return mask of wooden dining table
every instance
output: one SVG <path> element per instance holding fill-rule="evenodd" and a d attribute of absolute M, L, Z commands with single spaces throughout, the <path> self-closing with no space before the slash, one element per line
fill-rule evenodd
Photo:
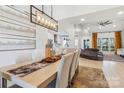
<path fill-rule="evenodd" d="M 2 78 L 2 87 L 7 87 L 7 80 L 8 80 L 14 83 L 15 84 L 21 86 L 19 87 L 28 88 L 42 88 L 47 87 L 48 84 L 55 79 L 57 74 L 57 70 L 60 60 L 57 61 L 53 63 L 50 63 L 50 64 L 46 66 L 41 69 L 39 69 L 29 74 L 22 77 L 20 77 L 11 73 L 8 72 L 8 70 L 10 70 L 26 65 L 31 64 L 31 62 L 20 63 L 11 65 L 4 67 L 0 68 L 0 75 Z"/>

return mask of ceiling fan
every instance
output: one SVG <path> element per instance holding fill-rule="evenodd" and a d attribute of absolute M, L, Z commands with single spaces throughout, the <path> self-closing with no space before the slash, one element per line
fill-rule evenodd
<path fill-rule="evenodd" d="M 98 22 L 99 25 L 101 26 L 105 26 L 113 23 L 109 20 L 105 21 L 104 22 L 102 21 Z"/>

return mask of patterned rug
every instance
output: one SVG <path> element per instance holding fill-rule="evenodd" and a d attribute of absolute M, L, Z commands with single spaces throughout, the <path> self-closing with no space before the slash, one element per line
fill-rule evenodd
<path fill-rule="evenodd" d="M 123 58 L 118 55 L 105 55 L 104 57 L 104 61 L 111 61 L 120 62 L 124 62 L 124 58 Z"/>
<path fill-rule="evenodd" d="M 73 83 L 72 88 L 109 88 L 108 84 L 106 80 L 102 70 L 100 69 L 93 68 L 87 67 L 81 67 L 80 66 L 79 71 L 77 75 L 74 80 L 74 85 Z"/>

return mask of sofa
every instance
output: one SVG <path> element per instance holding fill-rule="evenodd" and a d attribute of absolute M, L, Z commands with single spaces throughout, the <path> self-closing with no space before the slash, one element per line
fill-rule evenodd
<path fill-rule="evenodd" d="M 103 53 L 101 51 L 100 53 L 98 49 L 91 48 L 87 48 L 89 49 L 81 49 L 81 52 L 80 57 L 94 60 L 98 60 L 102 61 L 104 56 L 103 57 Z"/>

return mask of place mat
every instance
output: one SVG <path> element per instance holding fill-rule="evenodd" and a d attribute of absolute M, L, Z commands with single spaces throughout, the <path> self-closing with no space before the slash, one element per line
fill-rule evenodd
<path fill-rule="evenodd" d="M 37 62 L 30 64 L 19 67 L 11 70 L 6 71 L 14 75 L 21 77 L 23 77 L 33 72 L 43 68 L 49 65 L 50 64 L 55 62 L 61 59 L 61 56 L 58 55 L 58 56 L 49 57 L 44 59 L 39 62 Z"/>

